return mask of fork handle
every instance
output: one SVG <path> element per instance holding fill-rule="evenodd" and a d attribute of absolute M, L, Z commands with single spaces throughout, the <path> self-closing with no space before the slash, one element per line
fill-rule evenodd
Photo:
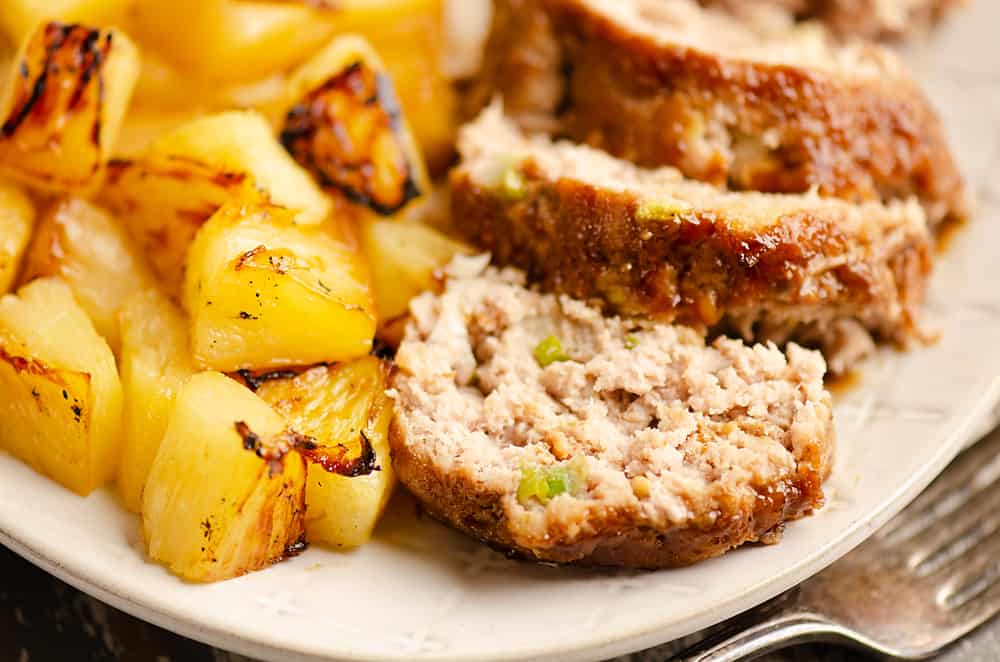
<path fill-rule="evenodd" d="M 796 644 L 812 642 L 851 639 L 850 635 L 841 627 L 817 615 L 797 610 L 780 610 L 777 614 L 767 610 L 753 610 L 738 620 L 742 629 L 733 635 L 730 627 L 720 634 L 709 637 L 683 652 L 676 659 L 685 662 L 735 662 L 752 659 L 772 651 Z"/>

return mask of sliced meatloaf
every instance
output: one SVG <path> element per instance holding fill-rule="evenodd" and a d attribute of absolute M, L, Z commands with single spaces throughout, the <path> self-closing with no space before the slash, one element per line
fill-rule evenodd
<path fill-rule="evenodd" d="M 449 279 L 441 295 L 423 294 L 412 303 L 413 317 L 397 355 L 392 387 L 396 413 L 390 432 L 393 465 L 401 480 L 434 516 L 480 539 L 535 560 L 653 568 L 690 564 L 752 541 L 776 542 L 786 521 L 806 515 L 823 503 L 822 483 L 830 470 L 833 447 L 831 400 L 823 385 L 824 362 L 819 354 L 791 344 L 786 355 L 772 345 L 745 346 L 741 341 L 720 338 L 710 345 L 689 328 L 600 316 L 599 311 L 578 301 L 526 289 L 517 271 L 489 272 Z"/>
<path fill-rule="evenodd" d="M 967 4 L 967 0 L 699 0 L 702 5 L 724 7 L 741 18 L 760 18 L 759 10 L 775 12 L 780 16 L 797 19 L 818 19 L 823 21 L 835 32 L 841 35 L 879 39 L 898 39 L 925 32 L 954 9 Z"/>
<path fill-rule="evenodd" d="M 602 299 L 608 311 L 688 324 L 707 330 L 741 334 L 746 340 L 798 341 L 823 348 L 833 372 L 842 372 L 874 346 L 867 335 L 906 344 L 921 336 L 917 318 L 931 266 L 932 245 L 920 205 L 914 202 L 852 204 L 811 194 L 768 194 L 720 191 L 710 185 L 686 179 L 674 168 L 643 169 L 591 148 L 541 136 L 527 137 L 494 105 L 462 130 L 459 145 L 462 161 L 451 175 L 452 211 L 455 229 L 482 249 L 490 250 L 496 263 L 519 267 L 544 288 L 584 299 Z"/>
<path fill-rule="evenodd" d="M 869 43 L 834 44 L 819 25 L 803 24 L 776 31 L 769 23 L 740 20 L 721 10 L 700 8 L 693 0 L 498 0 L 482 70 L 466 99 L 470 116 L 501 94 L 508 112 L 526 129 L 546 131 L 586 143 L 643 166 L 673 165 L 692 178 L 740 190 L 799 193 L 811 190 L 852 201 L 887 200 L 916 196 L 925 207 L 931 226 L 946 218 L 962 218 L 967 214 L 963 185 L 936 112 L 893 53 Z"/>

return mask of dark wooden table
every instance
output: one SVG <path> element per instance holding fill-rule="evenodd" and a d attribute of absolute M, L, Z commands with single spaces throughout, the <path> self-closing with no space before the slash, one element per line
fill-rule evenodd
<path fill-rule="evenodd" d="M 112 662 L 116 661 L 183 662 L 248 662 L 244 657 L 214 649 L 145 623 L 83 594 L 25 561 L 5 548 L 0 547 L 0 662 Z M 941 657 L 938 662 L 995 662 L 1000 659 L 1000 620 L 980 630 Z M 798 647 L 767 658 L 763 662 L 859 662 L 869 659 L 855 652 L 831 646 Z M 623 658 L 619 662 L 662 662 L 666 656 L 664 651 L 655 649 Z"/>

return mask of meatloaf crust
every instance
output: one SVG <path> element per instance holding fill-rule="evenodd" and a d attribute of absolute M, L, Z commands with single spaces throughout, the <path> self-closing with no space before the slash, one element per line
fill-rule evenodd
<path fill-rule="evenodd" d="M 409 443 L 405 425 L 395 419 L 390 428 L 393 466 L 400 480 L 431 516 L 514 557 L 525 560 L 645 569 L 680 567 L 718 556 L 744 544 L 754 542 L 774 543 L 780 540 L 784 523 L 807 515 L 822 502 L 820 476 L 804 477 L 795 487 L 765 490 L 749 511 L 738 508 L 736 504 L 722 503 L 719 517 L 703 526 L 662 531 L 636 521 L 635 514 L 627 511 L 612 511 L 587 519 L 588 535 L 568 538 L 572 524 L 556 534 L 554 545 L 541 549 L 517 543 L 504 508 L 506 493 L 501 490 L 485 490 L 472 476 L 444 473 L 433 459 L 417 451 L 416 445 Z"/>
<path fill-rule="evenodd" d="M 499 93 L 507 109 L 526 129 L 549 131 L 602 149 L 643 166 L 673 165 L 689 177 L 735 189 L 774 192 L 803 192 L 815 189 L 822 195 L 857 201 L 918 197 L 931 224 L 968 215 L 963 185 L 936 112 L 893 54 L 871 44 L 834 45 L 814 27 L 800 26 L 779 37 L 755 31 L 720 11 L 689 6 L 675 17 L 662 7 L 684 8 L 686 3 L 645 0 L 498 0 L 482 69 L 465 102 L 469 118 Z"/>
<path fill-rule="evenodd" d="M 644 170 L 593 149 L 539 137 L 525 138 L 493 106 L 463 131 L 459 146 L 464 159 L 451 175 L 452 207 L 456 230 L 481 248 L 491 251 L 496 264 L 517 266 L 545 289 L 584 299 L 601 299 L 609 311 L 740 334 L 747 340 L 798 341 L 822 348 L 833 372 L 843 372 L 872 348 L 861 328 L 876 338 L 908 345 L 920 337 L 919 310 L 931 269 L 932 245 L 920 207 L 915 202 L 856 205 L 815 196 L 720 192 L 709 186 L 685 179 L 672 169 Z"/>
<path fill-rule="evenodd" d="M 786 358 L 775 347 L 746 347 L 736 340 L 719 339 L 710 346 L 688 328 L 603 318 L 579 302 L 526 290 L 517 275 L 509 271 L 448 283 L 442 295 L 425 294 L 413 303 L 413 319 L 397 356 L 397 370 L 392 381 L 396 415 L 389 431 L 393 465 L 400 479 L 432 515 L 473 536 L 525 558 L 553 562 L 655 568 L 684 565 L 715 556 L 747 542 L 777 542 L 785 522 L 806 515 L 823 503 L 822 483 L 830 471 L 833 453 L 832 407 L 822 385 L 823 363 L 818 354 L 791 345 Z M 539 500 L 535 492 L 524 493 L 525 476 L 536 467 L 581 467 L 586 469 L 575 488 Z M 532 357 L 532 346 L 550 331 L 561 338 L 571 358 L 543 366 Z"/>

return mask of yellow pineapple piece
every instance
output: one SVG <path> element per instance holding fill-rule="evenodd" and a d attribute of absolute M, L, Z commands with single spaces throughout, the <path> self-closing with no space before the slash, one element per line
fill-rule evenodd
<path fill-rule="evenodd" d="M 30 240 L 35 222 L 35 211 L 33 203 L 27 195 L 17 187 L 9 183 L 0 181 L 0 295 L 7 293 L 12 287 L 17 276 L 24 253 Z"/>
<path fill-rule="evenodd" d="M 119 31 L 50 22 L 41 25 L 27 39 L 15 60 L 15 72 L 7 78 L 6 87 L 0 99 L 0 173 L 40 190 L 58 192 L 91 190 L 100 183 L 138 74 L 138 52 L 129 39 Z"/>
<path fill-rule="evenodd" d="M 293 161 L 276 140 L 268 123 L 260 114 L 252 111 L 227 111 L 199 118 L 162 137 L 151 146 L 149 152 L 151 156 L 193 161 L 232 173 L 245 173 L 256 187 L 266 192 L 271 202 L 293 211 L 297 222 L 304 224 L 319 224 L 326 220 L 330 212 L 331 203 L 306 172 Z"/>
<path fill-rule="evenodd" d="M 259 113 L 232 111 L 198 118 L 155 140 L 142 155 L 131 160 L 113 162 L 100 199 L 122 219 L 162 280 L 166 291 L 172 295 L 179 293 L 188 248 L 198 228 L 228 200 L 269 201 L 292 210 L 297 224 L 321 224 L 329 217 L 331 201 L 281 147 L 264 118 Z"/>
<path fill-rule="evenodd" d="M 334 236 L 328 226 L 312 227 L 297 225 L 291 213 L 282 208 L 265 205 L 230 203 L 218 211 L 200 230 L 189 252 L 183 295 L 184 306 L 191 318 L 191 341 L 193 354 L 199 366 L 227 372 L 231 371 L 342 360 L 366 354 L 371 346 L 375 320 L 368 270 L 362 254 Z"/>
<path fill-rule="evenodd" d="M 12 41 L 19 43 L 41 23 L 54 20 L 66 23 L 81 23 L 89 25 L 100 26 L 117 23 L 122 20 L 133 0 L 4 0 L 0 14 L 0 26 Z"/>
<path fill-rule="evenodd" d="M 118 477 L 118 489 L 125 507 L 135 512 L 140 512 L 143 488 L 166 429 L 177 393 L 187 379 L 196 372 L 189 350 L 187 322 L 182 312 L 162 294 L 154 289 L 133 294 L 126 302 L 120 313 L 122 346 L 120 367 L 124 398 L 124 441 Z"/>
<path fill-rule="evenodd" d="M 72 491 L 84 496 L 114 476 L 119 454 L 121 434 L 122 392 L 113 356 L 106 342 L 97 333 L 87 315 L 75 300 L 69 287 L 56 279 L 48 278 L 35 281 L 19 290 L 18 295 L 0 296 L 0 446 Z"/>
<path fill-rule="evenodd" d="M 289 76 L 288 95 L 292 104 L 283 121 L 280 140 L 297 162 L 309 171 L 326 190 L 381 215 L 389 215 L 400 211 L 429 190 L 428 176 L 405 117 L 400 110 L 392 82 L 377 54 L 363 38 L 349 35 L 335 40 Z"/>
<path fill-rule="evenodd" d="M 363 35 L 378 52 L 394 82 L 403 109 L 410 122 L 416 139 L 431 171 L 439 175 L 446 168 L 452 157 L 457 126 L 455 117 L 456 97 L 451 83 L 442 70 L 443 51 L 446 40 L 442 0 L 338 0 L 338 11 L 330 15 L 338 35 L 349 32 Z"/>
<path fill-rule="evenodd" d="M 146 48 L 142 54 L 141 65 L 133 95 L 132 107 L 128 110 L 131 115 L 138 107 L 144 110 L 185 111 L 198 114 L 206 111 L 206 96 L 210 96 L 218 84 L 212 85 L 187 73 L 163 57 L 157 52 Z"/>
<path fill-rule="evenodd" d="M 188 249 L 198 229 L 228 200 L 261 200 L 261 195 L 245 172 L 236 172 L 177 156 L 148 154 L 135 160 L 111 162 L 107 184 L 100 196 L 100 202 L 116 214 L 147 258 L 166 292 L 179 299 Z"/>
<path fill-rule="evenodd" d="M 58 276 L 71 287 L 77 300 L 91 318 L 97 330 L 106 340 L 116 356 L 120 347 L 118 311 L 130 294 L 155 286 L 153 276 L 145 262 L 118 221 L 105 211 L 79 198 L 67 198 L 53 205 L 39 220 L 35 235 L 26 255 L 22 279 L 26 282 L 39 277 Z"/>
<path fill-rule="evenodd" d="M 449 262 L 455 255 L 462 254 L 467 255 L 473 252 L 469 246 L 446 236 L 430 227 L 418 223 L 380 220 L 364 223 L 361 230 L 362 244 L 371 264 L 373 286 L 380 323 L 387 323 L 407 314 L 409 301 L 420 292 L 438 287 L 439 281 L 435 272 Z"/>
<path fill-rule="evenodd" d="M 111 180 L 122 171 L 128 161 L 140 158 L 157 139 L 193 120 L 201 114 L 197 109 L 166 109 L 152 106 L 140 107 L 133 105 L 123 120 L 114 149 L 114 157 L 109 164 L 109 171 L 107 179 Z"/>
<path fill-rule="evenodd" d="M 307 460 L 306 529 L 309 540 L 341 547 L 357 547 L 368 540 L 391 495 L 395 480 L 389 457 L 388 429 L 392 414 L 392 405 L 385 393 L 388 364 L 369 356 L 347 363 L 312 368 L 297 376 L 266 380 L 258 386 L 257 394 L 283 415 L 293 430 L 310 438 L 314 447 L 301 451 Z"/>
<path fill-rule="evenodd" d="M 303 60 L 333 34 L 334 27 L 325 18 L 329 13 L 306 2 L 223 0 L 138 0 L 132 15 L 132 26 L 138 38 L 191 75 L 219 83 L 244 82 L 264 77 L 294 65 Z"/>
<path fill-rule="evenodd" d="M 217 373 L 200 373 L 190 378 L 177 394 L 172 415 L 148 475 L 142 498 L 142 529 L 150 557 L 186 580 L 200 582 L 222 580 L 260 569 L 300 549 L 304 542 L 303 529 L 305 474 L 304 459 L 293 450 L 295 437 L 286 433 L 284 421 L 266 403 L 231 379 Z"/>

